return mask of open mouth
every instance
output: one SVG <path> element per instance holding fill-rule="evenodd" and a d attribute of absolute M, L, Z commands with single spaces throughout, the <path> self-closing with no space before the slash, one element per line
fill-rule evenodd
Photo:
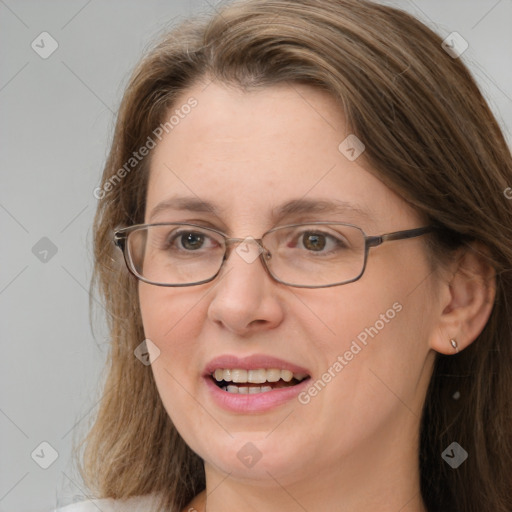
<path fill-rule="evenodd" d="M 273 390 L 287 387 L 291 387 L 298 384 L 306 379 L 310 378 L 309 375 L 301 373 L 294 373 L 289 370 L 273 369 L 258 369 L 254 370 L 236 369 L 230 369 L 218 368 L 211 375 L 212 379 L 217 386 L 225 392 L 237 394 L 254 394 L 268 392 Z"/>

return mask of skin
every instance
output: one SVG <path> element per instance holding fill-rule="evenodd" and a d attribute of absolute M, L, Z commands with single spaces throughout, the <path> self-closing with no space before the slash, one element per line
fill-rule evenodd
<path fill-rule="evenodd" d="M 145 333 L 161 350 L 152 368 L 162 402 L 185 442 L 204 459 L 208 487 L 183 510 L 216 512 L 238 509 L 276 511 L 331 510 L 358 512 L 418 512 L 426 510 L 419 494 L 418 437 L 421 413 L 436 351 L 453 354 L 449 339 L 455 337 L 461 350 L 475 339 L 489 317 L 494 291 L 479 276 L 489 276 L 489 269 L 474 256 L 462 254 L 442 272 L 432 272 L 423 237 L 391 242 L 370 250 L 366 271 L 360 281 L 321 290 L 293 288 L 273 281 L 258 259 L 249 264 L 233 251 L 218 277 L 208 284 L 181 288 L 166 288 L 139 282 L 139 298 Z M 160 141 L 152 153 L 145 222 L 150 222 L 150 211 L 161 201 L 176 196 L 192 196 L 217 203 L 220 215 L 172 210 L 159 213 L 151 222 L 206 221 L 233 237 L 260 236 L 269 228 L 294 222 L 343 221 L 359 225 L 369 236 L 426 225 L 420 215 L 371 173 L 362 156 L 351 162 L 337 148 L 349 133 L 337 103 L 324 92 L 302 85 L 283 84 L 248 93 L 216 83 L 194 85 L 175 104 L 181 105 L 192 95 L 199 102 L 196 108 Z M 374 324 L 397 301 L 403 308 L 306 406 L 294 400 L 265 413 L 237 414 L 220 409 L 212 402 L 201 375 L 206 363 L 220 354 L 269 354 L 307 368 L 315 381 L 347 350 L 360 332 Z M 273 222 L 270 211 L 287 200 L 300 198 L 342 200 L 358 205 L 368 216 L 353 213 L 300 215 Z M 248 469 L 236 456 L 239 450 L 249 441 L 263 454 L 257 464 Z"/>

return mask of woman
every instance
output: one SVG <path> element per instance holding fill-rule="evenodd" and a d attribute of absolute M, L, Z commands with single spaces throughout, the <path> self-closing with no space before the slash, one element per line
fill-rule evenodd
<path fill-rule="evenodd" d="M 512 185 L 512 159 L 499 127 L 466 68 L 440 37 L 409 15 L 386 6 L 356 0 L 251 0 L 230 4 L 210 19 L 185 21 L 146 56 L 134 72 L 120 108 L 112 148 L 104 172 L 94 230 L 95 278 L 107 306 L 112 339 L 109 371 L 96 422 L 86 439 L 82 473 L 102 510 L 225 511 L 229 510 L 454 511 L 512 511 L 512 415 L 511 265 L 512 209 L 505 190 Z M 71 510 L 90 510 L 82 503 Z"/>

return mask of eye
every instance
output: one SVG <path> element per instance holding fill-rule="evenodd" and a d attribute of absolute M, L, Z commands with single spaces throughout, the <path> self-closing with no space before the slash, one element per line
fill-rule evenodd
<path fill-rule="evenodd" d="M 325 235 L 319 233 L 305 232 L 302 237 L 302 241 L 303 245 L 306 249 L 315 251 L 319 251 L 323 250 L 326 244 L 326 239 Z"/>
<path fill-rule="evenodd" d="M 199 231 L 185 230 L 178 230 L 171 233 L 167 239 L 167 247 L 173 249 L 193 252 L 202 249 L 210 249 L 218 245 L 214 239 L 205 233 Z"/>
<path fill-rule="evenodd" d="M 205 239 L 204 235 L 197 233 L 190 232 L 190 233 L 183 234 L 179 235 L 179 239 L 181 246 L 188 250 L 194 250 L 200 248 L 203 244 Z"/>
<path fill-rule="evenodd" d="M 303 232 L 300 236 L 300 244 L 297 244 L 299 248 L 303 248 L 310 252 L 327 253 L 348 247 L 342 236 L 337 236 L 316 230 L 314 231 L 309 230 Z"/>

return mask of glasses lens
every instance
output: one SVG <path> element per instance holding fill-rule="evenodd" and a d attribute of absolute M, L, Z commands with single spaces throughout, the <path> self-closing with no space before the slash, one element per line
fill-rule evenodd
<path fill-rule="evenodd" d="M 194 226 L 173 224 L 175 225 L 157 225 L 140 228 L 131 232 L 128 236 L 127 240 L 128 260 L 136 274 L 155 284 L 172 284 L 176 285 L 200 282 L 211 278 L 217 273 L 221 265 L 224 253 L 224 240 L 222 236 L 208 229 Z"/>
<path fill-rule="evenodd" d="M 350 281 L 359 277 L 364 268 L 365 252 L 365 236 L 359 228 L 345 225 L 328 224 L 304 225 L 279 228 L 267 234 L 263 240 L 263 244 L 271 255 L 267 263 L 270 270 L 275 277 L 288 284 L 308 286 L 323 286 Z"/>

